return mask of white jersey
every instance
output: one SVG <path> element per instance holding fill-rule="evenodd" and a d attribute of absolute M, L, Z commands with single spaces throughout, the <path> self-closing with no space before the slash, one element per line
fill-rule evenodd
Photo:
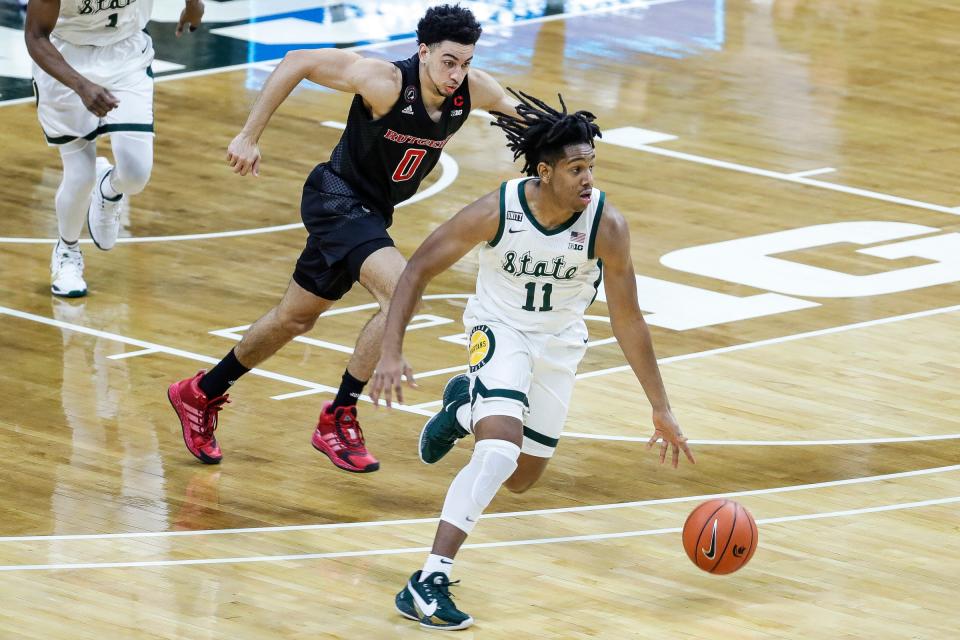
<path fill-rule="evenodd" d="M 470 298 L 464 316 L 465 325 L 472 325 L 490 322 L 507 324 L 521 331 L 559 335 L 572 330 L 579 339 L 586 340 L 587 333 L 583 315 L 596 296 L 602 275 L 602 266 L 595 255 L 595 243 L 603 208 L 604 193 L 594 188 L 590 203 L 581 213 L 575 214 L 565 223 L 553 229 L 544 229 L 534 217 L 526 202 L 523 185 L 529 178 L 521 178 L 502 183 L 500 193 L 500 223 L 496 237 L 480 249 L 476 294 Z"/>
<path fill-rule="evenodd" d="M 77 45 L 107 46 L 122 41 L 141 31 L 149 20 L 152 10 L 153 0 L 60 0 L 60 14 L 52 34 L 53 38 Z"/>

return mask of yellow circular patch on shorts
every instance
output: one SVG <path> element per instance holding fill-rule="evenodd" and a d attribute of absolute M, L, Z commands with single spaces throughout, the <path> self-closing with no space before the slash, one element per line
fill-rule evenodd
<path fill-rule="evenodd" d="M 480 325 L 474 328 L 471 332 L 469 342 L 469 358 L 468 360 L 471 372 L 480 368 L 492 357 L 495 343 L 492 332 L 487 326 Z"/>

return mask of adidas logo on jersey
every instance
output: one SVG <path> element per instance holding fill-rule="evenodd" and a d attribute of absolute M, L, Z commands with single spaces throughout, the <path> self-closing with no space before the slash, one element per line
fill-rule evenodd
<path fill-rule="evenodd" d="M 409 115 L 413 115 L 414 113 L 412 106 L 413 105 L 408 105 L 408 106 L 404 108 L 401 112 L 401 113 Z"/>

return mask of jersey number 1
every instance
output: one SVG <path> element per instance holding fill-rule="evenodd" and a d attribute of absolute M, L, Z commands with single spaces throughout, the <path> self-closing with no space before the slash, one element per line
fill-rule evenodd
<path fill-rule="evenodd" d="M 408 148 L 392 175 L 393 182 L 402 182 L 411 179 L 415 174 L 426 153 L 426 149 Z"/>
<path fill-rule="evenodd" d="M 526 311 L 550 311 L 553 309 L 550 303 L 550 299 L 553 285 L 550 283 L 545 283 L 541 286 L 543 292 L 541 305 L 538 310 L 534 305 L 535 301 L 537 282 L 528 282 L 525 287 L 527 293 L 525 303 L 521 308 Z"/>
<path fill-rule="evenodd" d="M 118 13 L 113 13 L 108 16 L 108 21 L 107 28 L 116 28 L 118 21 Z"/>

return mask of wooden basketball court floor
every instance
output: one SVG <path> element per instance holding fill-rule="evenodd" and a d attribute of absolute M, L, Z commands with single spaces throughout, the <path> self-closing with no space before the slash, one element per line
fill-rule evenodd
<path fill-rule="evenodd" d="M 611 337 L 603 301 L 590 308 L 593 344 L 582 364 L 567 431 L 542 483 L 524 495 L 499 494 L 456 562 L 456 602 L 478 621 L 462 638 L 950 638 L 958 635 L 960 455 L 958 414 L 960 274 L 956 29 L 960 15 L 947 1 L 727 2 L 722 45 L 674 58 L 599 46 L 645 9 L 537 22 L 490 34 L 501 58 L 480 47 L 475 62 L 508 84 L 549 99 L 560 90 L 572 107 L 594 110 L 607 134 L 598 146 L 598 184 L 631 222 L 633 261 L 672 404 L 695 448 L 697 466 L 661 467 L 643 444 L 650 431 L 649 406 Z M 470 455 L 467 440 L 433 468 L 419 463 L 415 441 L 448 376 L 464 363 L 459 318 L 476 271 L 472 255 L 435 281 L 407 342 L 407 357 L 424 376 L 403 410 L 360 408 L 368 444 L 383 464 L 375 475 L 355 476 L 336 470 L 308 444 L 316 413 L 338 382 L 354 337 L 370 313 L 370 297 L 359 287 L 310 332 L 235 385 L 218 433 L 226 457 L 220 466 L 201 466 L 185 451 L 165 386 L 219 360 L 249 324 L 279 299 L 304 240 L 297 209 L 302 179 L 335 145 L 350 97 L 330 92 L 301 89 L 279 110 L 264 137 L 262 177 L 239 178 L 223 162 L 225 147 L 245 118 L 264 72 L 257 66 L 158 82 L 156 160 L 152 183 L 133 201 L 122 242 L 108 255 L 84 244 L 90 296 L 73 302 L 51 298 L 47 278 L 60 159 L 42 143 L 32 104 L 0 107 L 3 218 L 0 222 L 0 450 L 3 458 L 0 488 L 0 638 L 407 638 L 426 632 L 394 613 L 393 595 L 422 563 L 448 483 Z M 407 256 L 438 222 L 516 173 L 499 133 L 477 115 L 455 139 L 425 198 L 397 211 L 393 237 Z M 741 501 L 759 521 L 760 547 L 746 569 L 724 578 L 700 572 L 684 556 L 678 529 L 695 504 L 718 494 Z M 409 42 L 370 55 L 406 56 Z"/>

